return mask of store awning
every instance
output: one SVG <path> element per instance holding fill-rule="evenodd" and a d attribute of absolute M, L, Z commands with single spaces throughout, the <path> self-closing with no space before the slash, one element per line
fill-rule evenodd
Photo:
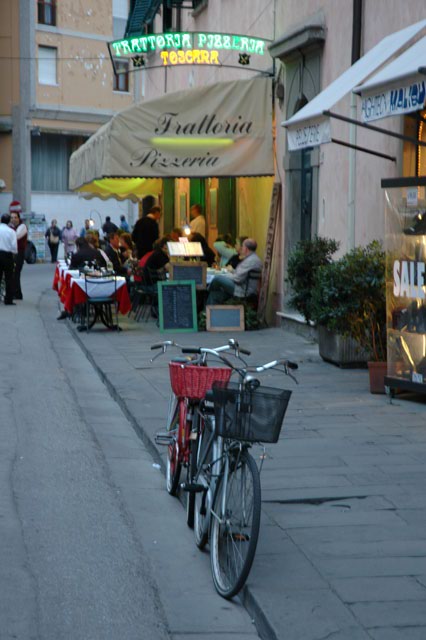
<path fill-rule="evenodd" d="M 104 178 L 125 178 L 134 177 L 145 178 L 245 176 L 269 176 L 274 174 L 272 130 L 272 80 L 268 77 L 257 77 L 249 80 L 225 82 L 170 94 L 132 106 L 117 114 L 72 155 L 70 161 L 70 188 L 75 190 Z"/>
<path fill-rule="evenodd" d="M 426 30 L 426 19 L 388 36 L 381 41 L 294 115 L 282 123 L 288 130 L 288 147 L 290 151 L 319 145 L 333 140 L 331 118 L 335 114 L 330 114 L 330 110 L 337 105 L 340 100 L 369 77 L 378 69 L 410 43 L 422 30 Z"/>
<path fill-rule="evenodd" d="M 90 199 L 97 197 L 103 200 L 111 198 L 119 200 L 124 200 L 129 199 L 134 202 L 138 202 L 148 195 L 156 196 L 162 192 L 162 180 L 158 179 L 132 178 L 106 178 L 99 180 L 95 180 L 88 184 L 82 186 L 78 189 L 79 195 L 86 199 Z"/>
<path fill-rule="evenodd" d="M 362 85 L 355 88 L 354 92 L 362 96 L 362 122 L 368 122 L 391 116 L 404 114 L 424 109 L 426 94 L 426 36 L 417 42 Z"/>

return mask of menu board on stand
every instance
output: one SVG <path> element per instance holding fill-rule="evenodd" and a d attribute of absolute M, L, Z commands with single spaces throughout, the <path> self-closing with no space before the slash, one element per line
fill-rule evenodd
<path fill-rule="evenodd" d="M 158 291 L 159 321 L 159 327 L 161 332 L 195 332 L 198 330 L 197 319 L 196 294 L 195 281 L 162 281 L 157 283 Z"/>

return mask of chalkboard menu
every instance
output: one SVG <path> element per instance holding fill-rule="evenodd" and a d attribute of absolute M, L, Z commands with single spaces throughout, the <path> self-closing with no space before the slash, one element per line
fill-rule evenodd
<path fill-rule="evenodd" d="M 194 280 L 197 289 L 205 289 L 206 285 L 207 263 L 197 262 L 176 263 L 170 262 L 170 276 L 171 280 L 176 281 L 184 280 L 187 281 Z"/>
<path fill-rule="evenodd" d="M 197 331 L 196 289 L 195 291 L 195 281 L 161 281 L 157 283 L 158 290 L 159 312 L 159 326 L 161 332 L 186 332 Z"/>
<path fill-rule="evenodd" d="M 244 331 L 244 307 L 241 305 L 210 305 L 206 307 L 206 329 L 209 331 Z"/>

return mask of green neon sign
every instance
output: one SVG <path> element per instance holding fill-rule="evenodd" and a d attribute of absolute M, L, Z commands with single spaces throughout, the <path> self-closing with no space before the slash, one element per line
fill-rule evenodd
<path fill-rule="evenodd" d="M 143 35 L 126 39 L 122 39 L 109 43 L 110 53 L 115 57 L 130 57 L 145 53 L 156 52 L 161 52 L 169 50 L 186 50 L 203 51 L 224 50 L 259 55 L 264 55 L 267 41 L 262 39 L 244 35 L 217 33 L 195 32 L 185 32 L 183 33 L 167 33 Z"/>

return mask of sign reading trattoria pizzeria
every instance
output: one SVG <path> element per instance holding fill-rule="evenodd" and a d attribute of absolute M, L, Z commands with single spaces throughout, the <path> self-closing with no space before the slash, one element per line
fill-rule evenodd
<path fill-rule="evenodd" d="M 272 78 L 259 76 L 244 80 L 237 80 L 210 84 L 165 95 L 139 103 L 118 113 L 71 156 L 70 165 L 70 185 L 72 189 L 102 177 L 143 177 L 148 178 L 193 177 L 267 176 L 274 175 L 274 164 L 272 130 Z"/>
<path fill-rule="evenodd" d="M 251 58 L 265 55 L 268 41 L 250 36 L 233 34 L 197 32 L 143 34 L 125 39 L 117 40 L 108 44 L 109 49 L 115 72 L 119 73 L 123 71 L 117 63 L 122 60 L 128 60 L 131 64 L 130 71 L 146 67 L 151 68 L 155 66 L 206 65 L 222 65 L 233 66 L 239 64 L 248 67 L 251 63 Z"/>

